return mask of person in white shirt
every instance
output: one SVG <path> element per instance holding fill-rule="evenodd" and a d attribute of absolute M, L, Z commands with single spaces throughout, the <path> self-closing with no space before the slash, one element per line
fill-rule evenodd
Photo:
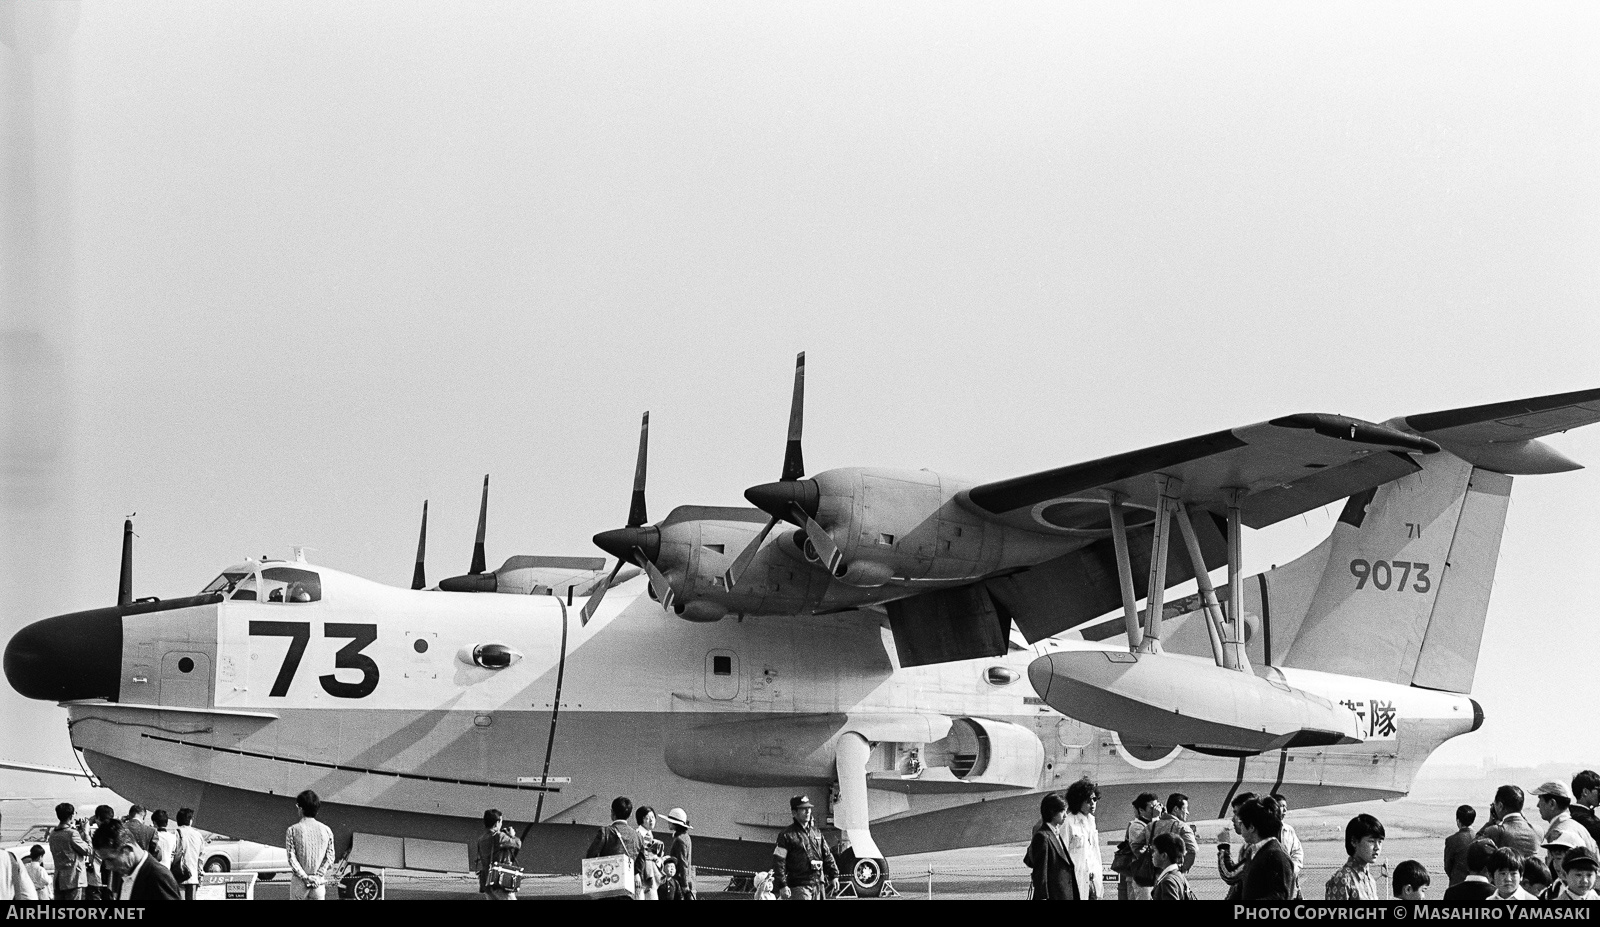
<path fill-rule="evenodd" d="M 153 856 L 171 869 L 176 842 L 176 833 L 168 829 L 169 820 L 167 812 L 163 809 L 157 809 L 152 815 L 151 822 L 155 830 L 151 851 Z"/>
<path fill-rule="evenodd" d="M 187 877 L 178 883 L 185 900 L 194 900 L 199 885 L 201 866 L 200 860 L 205 846 L 212 836 L 192 826 L 195 812 L 189 808 L 180 808 L 176 817 L 176 824 L 174 858 L 181 857 L 187 870 Z"/>
<path fill-rule="evenodd" d="M 1305 863 L 1305 851 L 1293 827 L 1284 820 L 1281 829 L 1279 839 L 1293 866 L 1294 880 L 1294 898 L 1301 898 L 1300 881 Z M 1288 811 L 1288 802 L 1281 794 L 1273 793 L 1271 797 L 1277 805 L 1280 819 L 1285 819 Z"/>
<path fill-rule="evenodd" d="M 320 808 L 320 799 L 314 791 L 306 790 L 297 795 L 296 802 L 301 816 L 297 823 L 288 828 L 286 835 L 286 850 L 291 873 L 290 900 L 326 900 L 326 884 L 332 874 L 334 862 L 334 844 L 332 830 L 315 818 Z"/>
<path fill-rule="evenodd" d="M 1495 893 L 1488 899 L 1496 901 L 1532 901 L 1537 900 L 1536 896 L 1528 892 L 1521 886 L 1522 862 L 1520 855 L 1515 851 L 1508 848 L 1498 848 L 1491 857 L 1489 866 L 1491 881 L 1495 888 Z"/>
<path fill-rule="evenodd" d="M 38 898 L 47 901 L 52 900 L 51 883 L 50 875 L 44 870 L 43 863 L 46 849 L 41 845 L 35 844 L 31 849 L 29 856 L 24 861 L 24 870 L 34 884 Z"/>
<path fill-rule="evenodd" d="M 1101 892 L 1102 864 L 1097 823 L 1094 816 L 1099 796 L 1098 786 L 1086 776 L 1067 787 L 1066 798 L 1068 812 L 1062 825 L 1061 836 L 1074 870 L 1077 884 L 1077 897 L 1081 900 L 1098 900 Z"/>

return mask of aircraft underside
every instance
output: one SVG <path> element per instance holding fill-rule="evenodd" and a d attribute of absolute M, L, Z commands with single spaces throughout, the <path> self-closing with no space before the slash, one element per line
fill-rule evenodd
<path fill-rule="evenodd" d="M 539 778 L 551 718 L 544 712 L 497 713 L 486 728 L 477 712 L 417 713 L 375 710 L 283 712 L 277 720 L 80 703 L 71 707 L 73 742 L 109 788 L 148 807 L 194 807 L 200 827 L 273 844 L 294 819 L 293 795 L 308 787 L 325 797 L 322 818 L 341 836 L 340 854 L 356 849 L 354 860 L 376 866 L 385 854 L 406 851 L 410 868 L 468 869 L 467 846 L 480 832 L 483 809 L 499 807 L 529 838 L 518 862 L 533 871 L 574 872 L 595 827 L 607 822 L 611 797 L 627 795 L 639 805 L 686 808 L 695 824 L 697 862 L 706 867 L 746 870 L 767 868 L 775 833 L 788 822 L 788 796 L 805 791 L 827 808 L 831 786 L 823 766 L 808 771 L 799 759 L 790 778 L 729 766 L 726 777 L 750 776 L 746 785 L 699 781 L 676 774 L 662 757 L 684 757 L 670 745 L 708 724 L 727 724 L 727 713 L 569 711 L 559 718 L 547 788 L 524 780 Z M 1113 735 L 1046 711 L 1000 719 L 1032 730 L 1046 747 L 1044 786 L 985 787 L 879 769 L 869 790 L 873 837 L 885 856 L 1023 841 L 1036 820 L 1039 792 L 1060 790 L 1086 774 L 1102 788 L 1101 821 L 1109 829 L 1121 826 L 1133 796 L 1143 791 L 1187 793 L 1195 817 L 1222 817 L 1229 797 L 1241 791 L 1280 791 L 1296 808 L 1399 796 L 1440 738 L 1424 720 L 1407 726 L 1387 750 L 1364 746 L 1281 751 L 1243 758 L 1210 756 L 1184 749 L 1129 746 Z M 338 748 L 358 728 L 374 747 L 353 755 Z M 795 717 L 771 715 L 766 720 L 792 726 Z"/>

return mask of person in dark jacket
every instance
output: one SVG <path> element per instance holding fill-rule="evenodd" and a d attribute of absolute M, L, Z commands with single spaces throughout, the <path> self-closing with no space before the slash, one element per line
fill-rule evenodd
<path fill-rule="evenodd" d="M 476 841 L 476 852 L 478 860 L 479 891 L 487 896 L 489 900 L 518 900 L 515 890 L 490 882 L 491 871 L 496 865 L 511 866 L 522 845 L 512 826 L 504 824 L 502 811 L 495 809 L 487 809 L 484 814 L 483 819 L 486 830 Z"/>
<path fill-rule="evenodd" d="M 1241 901 L 1287 900 L 1293 898 L 1295 880 L 1292 860 L 1277 838 L 1282 827 L 1277 804 L 1269 798 L 1256 798 L 1242 805 L 1237 812 L 1245 842 L 1250 847 L 1249 858 L 1241 883 Z"/>
<path fill-rule="evenodd" d="M 1597 817 L 1595 805 L 1600 801 L 1600 774 L 1593 770 L 1583 770 L 1576 774 L 1571 782 L 1571 792 L 1573 800 L 1570 810 L 1573 819 L 1583 826 L 1595 841 L 1600 845 L 1600 817 Z"/>
<path fill-rule="evenodd" d="M 1032 900 L 1077 900 L 1075 873 L 1060 834 L 1066 813 L 1066 803 L 1058 794 L 1050 793 L 1042 797 L 1040 806 L 1041 820 L 1034 830 L 1023 862 L 1031 869 Z"/>
<path fill-rule="evenodd" d="M 1468 848 L 1467 859 L 1469 874 L 1462 882 L 1447 888 L 1442 897 L 1443 901 L 1484 901 L 1496 892 L 1489 878 L 1488 866 L 1497 847 L 1491 839 L 1479 838 Z"/>
<path fill-rule="evenodd" d="M 813 823 L 814 806 L 807 795 L 795 795 L 790 800 L 793 823 L 778 834 L 774 849 L 773 888 L 779 899 L 819 900 L 837 891 L 839 874 L 836 861 L 825 839 Z"/>
<path fill-rule="evenodd" d="M 122 889 L 118 900 L 135 901 L 181 900 L 177 884 L 169 870 L 138 844 L 140 835 L 121 821 L 111 821 L 101 825 L 94 834 L 92 844 L 96 854 L 122 881 Z"/>
<path fill-rule="evenodd" d="M 1476 811 L 1472 806 L 1463 804 L 1456 809 L 1455 818 L 1458 827 L 1458 831 L 1445 839 L 1443 866 L 1450 886 L 1458 884 L 1465 879 L 1469 872 L 1466 862 L 1466 852 L 1475 838 L 1471 828 L 1476 819 Z"/>
<path fill-rule="evenodd" d="M 636 827 L 630 819 L 633 809 L 632 800 L 626 797 L 618 797 L 612 801 L 611 810 L 613 819 L 609 825 L 599 828 L 584 855 L 585 859 L 622 855 L 629 858 L 635 873 L 635 898 L 642 889 L 642 859 L 643 849 Z"/>
<path fill-rule="evenodd" d="M 687 900 L 695 900 L 695 868 L 693 862 L 692 838 L 689 832 L 692 828 L 686 813 L 683 808 L 672 808 L 665 817 L 673 833 L 673 838 L 668 842 L 666 857 L 677 861 L 676 878 L 682 891 L 682 899 Z"/>

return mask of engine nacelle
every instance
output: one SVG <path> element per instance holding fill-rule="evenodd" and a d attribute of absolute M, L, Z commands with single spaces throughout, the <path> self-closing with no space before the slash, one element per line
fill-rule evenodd
<path fill-rule="evenodd" d="M 1012 723 L 980 718 L 962 717 L 953 720 L 949 735 L 927 746 L 922 759 L 932 774 L 944 768 L 954 780 L 971 784 L 994 784 L 1030 788 L 1038 788 L 1044 767 L 1045 751 L 1042 742 L 1032 730 Z"/>
<path fill-rule="evenodd" d="M 706 623 L 719 621 L 728 614 L 728 609 L 721 604 L 708 600 L 700 599 L 685 604 L 677 612 L 678 616 L 688 621 L 700 623 Z"/>

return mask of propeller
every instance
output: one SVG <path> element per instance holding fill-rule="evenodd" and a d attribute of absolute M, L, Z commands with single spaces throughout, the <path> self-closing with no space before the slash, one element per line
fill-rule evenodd
<path fill-rule="evenodd" d="M 121 559 L 117 605 L 122 608 L 129 605 L 133 602 L 132 593 L 132 550 L 134 534 L 130 517 L 125 520 L 121 552 Z"/>
<path fill-rule="evenodd" d="M 751 503 L 772 516 L 752 542 L 741 551 L 723 577 L 725 588 L 733 589 L 778 521 L 787 520 L 804 529 L 809 552 L 835 576 L 842 576 L 845 571 L 842 552 L 829 534 L 814 518 L 820 499 L 820 491 L 815 481 L 803 479 L 805 472 L 802 448 L 805 354 L 801 351 L 797 356 L 785 455 L 779 481 L 756 486 L 746 490 L 745 497 Z"/>
<path fill-rule="evenodd" d="M 647 572 L 652 592 L 663 608 L 671 608 L 675 597 L 668 579 L 653 562 L 660 552 L 660 528 L 646 525 L 648 520 L 645 495 L 648 443 L 649 413 L 645 412 L 642 417 L 635 475 L 628 519 L 625 527 L 599 533 L 592 538 L 596 545 L 617 558 L 617 563 L 604 582 L 595 589 L 580 612 L 581 623 L 586 625 L 593 616 L 625 563 L 632 563 Z"/>
<path fill-rule="evenodd" d="M 485 544 L 486 532 L 486 517 L 488 500 L 489 476 L 487 473 L 484 478 L 478 523 L 474 549 L 468 575 L 478 575 L 484 573 L 486 569 Z"/>
<path fill-rule="evenodd" d="M 425 499 L 422 511 L 422 517 L 411 589 L 416 590 L 423 590 L 426 585 L 424 564 L 427 523 L 428 501 Z"/>
<path fill-rule="evenodd" d="M 487 573 L 485 549 L 487 507 L 488 503 L 489 474 L 484 477 L 474 549 L 468 573 L 460 576 L 449 577 L 440 581 L 438 587 L 441 591 L 460 592 L 495 592 L 497 588 L 497 576 Z M 420 571 L 421 542 L 419 540 L 419 567 Z M 415 574 L 412 583 L 417 581 Z"/>

